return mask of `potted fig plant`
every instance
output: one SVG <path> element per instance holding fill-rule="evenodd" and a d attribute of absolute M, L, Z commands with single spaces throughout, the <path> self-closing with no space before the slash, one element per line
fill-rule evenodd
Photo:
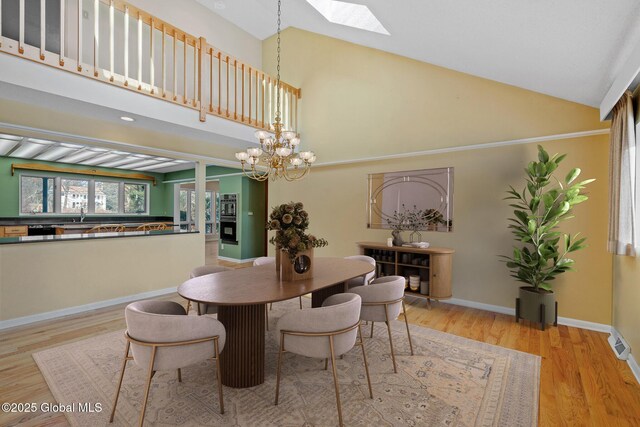
<path fill-rule="evenodd" d="M 557 324 L 557 305 L 551 283 L 561 274 L 572 269 L 574 262 L 568 255 L 585 247 L 586 238 L 562 232 L 559 228 L 563 222 L 573 217 L 573 207 L 589 198 L 581 192 L 594 179 L 576 181 L 582 171 L 578 168 L 571 169 L 562 182 L 552 174 L 567 155 L 555 155 L 551 158 L 542 146 L 538 146 L 538 161 L 531 161 L 526 168 L 526 185 L 522 192 L 518 192 L 511 185 L 505 200 L 512 200 L 510 206 L 514 208 L 514 217 L 509 219 L 510 223 L 509 227 L 516 238 L 512 256 L 502 256 L 512 276 L 518 281 L 527 285 L 519 288 L 519 296 L 516 300 L 516 322 L 521 318 L 540 323 L 542 330 L 549 323 Z"/>

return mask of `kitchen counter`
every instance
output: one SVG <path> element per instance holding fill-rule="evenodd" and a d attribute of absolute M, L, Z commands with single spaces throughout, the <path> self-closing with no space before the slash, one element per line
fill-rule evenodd
<path fill-rule="evenodd" d="M 85 240 L 104 239 L 115 238 L 138 237 L 142 237 L 170 235 L 195 234 L 199 233 L 198 231 L 178 230 L 169 229 L 171 230 L 151 231 L 136 231 L 114 232 L 109 232 L 90 234 L 77 233 L 73 234 L 47 235 L 32 236 L 10 237 L 0 238 L 0 245 L 33 243 L 71 241 L 76 240 Z"/>
<path fill-rule="evenodd" d="M 81 223 L 76 223 L 60 225 L 51 225 L 52 228 L 58 228 L 66 230 L 90 229 L 96 226 L 100 225 L 108 224 L 104 222 L 94 223 L 83 222 Z M 129 222 L 114 222 L 109 224 L 118 224 L 122 225 L 126 228 L 134 228 L 146 223 L 148 222 L 137 222 L 133 223 Z M 165 223 L 168 227 L 172 227 L 175 225 L 172 223 Z"/>
<path fill-rule="evenodd" d="M 141 216 L 127 215 L 121 216 L 103 215 L 97 216 L 93 215 L 85 217 L 84 221 L 80 223 L 80 219 L 78 215 L 69 216 L 27 215 L 17 217 L 6 217 L 0 218 L 0 226 L 17 226 L 21 225 L 34 226 L 69 225 L 76 224 L 91 224 L 92 226 L 109 223 L 134 223 L 137 225 L 144 223 L 159 222 L 173 223 L 173 217 L 169 216 Z"/>
<path fill-rule="evenodd" d="M 138 227 L 147 222 L 118 222 L 108 223 L 104 222 L 98 223 L 93 223 L 83 222 L 81 223 L 75 223 L 49 226 L 53 231 L 54 229 L 56 235 L 72 234 L 77 233 L 84 233 L 89 231 L 94 227 L 107 224 L 118 224 L 125 227 L 125 232 L 138 231 Z M 178 227 L 171 222 L 162 222 L 170 229 Z M 30 226 L 31 229 L 33 226 Z"/>

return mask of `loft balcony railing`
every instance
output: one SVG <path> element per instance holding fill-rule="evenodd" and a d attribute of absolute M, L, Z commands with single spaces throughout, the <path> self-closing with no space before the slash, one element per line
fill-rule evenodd
<path fill-rule="evenodd" d="M 0 51 L 180 105 L 198 111 L 201 122 L 210 114 L 260 129 L 269 129 L 275 118 L 276 81 L 274 77 L 207 43 L 206 38 L 193 36 L 121 0 L 0 0 Z M 299 89 L 281 81 L 280 88 L 282 118 L 286 129 L 297 131 Z"/>

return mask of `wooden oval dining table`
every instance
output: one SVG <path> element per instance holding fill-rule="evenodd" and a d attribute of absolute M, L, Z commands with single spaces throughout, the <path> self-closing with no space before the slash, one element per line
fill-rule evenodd
<path fill-rule="evenodd" d="M 312 307 L 320 307 L 325 299 L 331 295 L 346 292 L 346 280 L 365 275 L 373 270 L 374 266 L 366 262 L 340 258 L 316 257 L 313 261 L 313 277 L 308 279 L 288 282 L 281 281 L 277 276 L 274 264 L 250 267 L 216 273 L 190 279 L 178 287 L 178 294 L 190 301 L 218 305 L 218 319 L 226 328 L 226 342 L 220 356 L 222 383 L 230 387 L 243 388 L 255 386 L 264 383 L 265 363 L 265 312 L 269 303 L 287 300 L 311 293 L 312 297 Z"/>

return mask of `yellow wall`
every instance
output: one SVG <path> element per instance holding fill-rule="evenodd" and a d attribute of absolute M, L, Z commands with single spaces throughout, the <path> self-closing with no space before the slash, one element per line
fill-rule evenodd
<path fill-rule="evenodd" d="M 188 278 L 188 272 L 196 266 L 204 264 L 204 239 L 202 234 L 121 238 L 99 240 L 0 245 L 0 320 L 4 320 L 102 301 L 180 285 Z"/>
<path fill-rule="evenodd" d="M 614 283 L 613 306 L 613 325 L 624 338 L 634 352 L 636 360 L 639 360 L 640 348 L 640 259 L 626 256 L 614 256 Z"/>
<path fill-rule="evenodd" d="M 599 122 L 598 111 L 592 108 L 325 37 L 295 29 L 283 33 L 283 78 L 302 87 L 302 140 L 317 153 L 319 162 L 366 157 L 606 128 L 608 124 Z M 535 143 L 337 166 L 315 167 L 308 178 L 296 183 L 277 182 L 269 185 L 269 206 L 291 200 L 304 202 L 311 215 L 311 232 L 329 240 L 329 247 L 316 250 L 319 256 L 357 254 L 356 241 L 383 241 L 391 234 L 388 230 L 366 230 L 367 174 L 372 173 L 453 166 L 455 170 L 454 185 L 454 233 L 423 232 L 423 237 L 435 245 L 454 248 L 453 295 L 457 298 L 513 308 L 518 286 L 497 256 L 510 253 L 513 240 L 505 221 L 512 211 L 502 199 L 509 184 L 520 187 L 524 184 L 523 167 L 537 155 Z M 577 272 L 568 273 L 556 282 L 560 316 L 611 325 L 612 256 L 606 252 L 607 212 L 607 175 L 608 136 L 591 136 L 543 143 L 549 152 L 569 153 L 560 174 L 575 166 L 581 166 L 585 176 L 598 179 L 589 188 L 590 200 L 576 209 L 576 217 L 567 224 L 566 231 L 582 231 L 589 239 L 590 247 L 575 255 Z M 265 41 L 263 63 L 268 71 L 273 67 L 274 40 Z"/>
<path fill-rule="evenodd" d="M 302 145 L 316 151 L 321 162 L 456 146 L 607 128 L 609 124 L 600 122 L 598 110 L 593 108 L 406 58 L 289 27 L 282 35 L 281 73 L 284 80 L 302 89 L 300 124 L 303 135 Z M 263 43 L 263 64 L 266 71 L 275 70 L 275 40 L 271 37 Z"/>

